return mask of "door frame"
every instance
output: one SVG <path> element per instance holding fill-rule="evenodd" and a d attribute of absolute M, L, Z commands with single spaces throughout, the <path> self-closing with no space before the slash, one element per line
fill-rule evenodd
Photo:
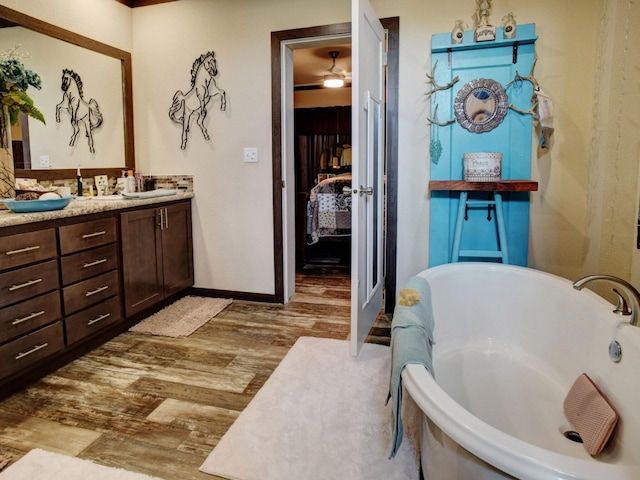
<path fill-rule="evenodd" d="M 283 151 L 282 98 L 282 67 L 281 46 L 282 42 L 297 40 L 310 40 L 330 36 L 342 36 L 351 34 L 351 22 L 344 23 L 272 32 L 271 38 L 272 130 L 272 159 L 274 238 L 274 271 L 275 303 L 284 303 L 284 249 L 283 226 L 283 171 L 282 167 Z M 397 212 L 398 172 L 398 106 L 399 84 L 399 17 L 380 19 L 387 32 L 388 37 L 387 64 L 386 134 L 385 199 L 385 213 L 384 294 L 384 312 L 391 313 L 395 307 L 396 287 Z"/>

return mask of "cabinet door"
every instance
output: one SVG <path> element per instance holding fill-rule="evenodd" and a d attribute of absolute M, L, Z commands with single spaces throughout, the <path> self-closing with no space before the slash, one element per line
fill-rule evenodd
<path fill-rule="evenodd" d="M 121 220 L 123 275 L 125 310 L 126 316 L 130 316 L 152 306 L 163 298 L 162 253 L 162 237 L 159 225 L 159 210 L 154 208 L 121 213 Z"/>
<path fill-rule="evenodd" d="M 192 237 L 191 208 L 191 203 L 179 203 L 166 206 L 164 214 L 165 219 L 162 231 L 162 243 L 163 251 L 162 260 L 164 283 L 164 296 L 169 296 L 187 287 L 193 285 L 194 281 Z"/>

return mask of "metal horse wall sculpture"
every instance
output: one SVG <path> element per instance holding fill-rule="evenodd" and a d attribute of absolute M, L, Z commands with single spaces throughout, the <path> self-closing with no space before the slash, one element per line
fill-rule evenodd
<path fill-rule="evenodd" d="M 191 71 L 191 89 L 184 94 L 180 89 L 174 94 L 171 106 L 169 110 L 169 116 L 174 122 L 182 124 L 181 149 L 186 150 L 192 117 L 196 115 L 196 121 L 206 141 L 211 139 L 204 124 L 209 103 L 213 97 L 220 96 L 220 110 L 225 112 L 227 103 L 226 92 L 218 87 L 214 77 L 218 74 L 217 62 L 215 56 L 215 52 L 211 51 L 202 55 L 194 61 Z"/>
<path fill-rule="evenodd" d="M 63 69 L 61 88 L 63 92 L 63 97 L 60 103 L 56 105 L 56 122 L 61 123 L 61 111 L 64 110 L 69 113 L 73 131 L 69 145 L 74 146 L 77 140 L 81 127 L 84 129 L 88 142 L 90 152 L 95 153 L 93 134 L 93 130 L 101 126 L 103 122 L 103 118 L 96 100 L 91 98 L 88 102 L 84 100 L 83 93 L 83 84 L 79 74 L 70 69 Z"/>

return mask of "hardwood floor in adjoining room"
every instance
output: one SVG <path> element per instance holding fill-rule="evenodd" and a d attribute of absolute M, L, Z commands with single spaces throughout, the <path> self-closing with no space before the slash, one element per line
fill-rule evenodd
<path fill-rule="evenodd" d="M 216 477 L 199 472 L 198 468 L 226 431 L 268 378 L 299 336 L 308 336 L 347 339 L 349 334 L 350 298 L 350 283 L 348 271 L 338 266 L 302 269 L 297 278 L 297 293 L 289 304 L 281 305 L 236 301 L 188 338 L 179 339 L 124 333 L 24 390 L 0 402 L 0 454 L 10 454 L 15 461 L 34 448 L 41 448 L 167 479 L 216 479 Z M 388 345 L 390 337 L 390 315 L 381 314 L 368 341 Z"/>

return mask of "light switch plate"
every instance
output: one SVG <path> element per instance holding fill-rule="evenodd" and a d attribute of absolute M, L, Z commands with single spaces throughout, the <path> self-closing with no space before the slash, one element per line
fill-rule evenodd
<path fill-rule="evenodd" d="M 257 163 L 258 159 L 258 149 L 256 148 L 244 148 L 244 162 L 247 163 Z"/>

